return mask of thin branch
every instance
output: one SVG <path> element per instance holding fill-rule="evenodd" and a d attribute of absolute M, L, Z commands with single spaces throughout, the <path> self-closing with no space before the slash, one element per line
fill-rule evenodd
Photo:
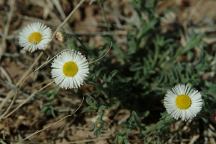
<path fill-rule="evenodd" d="M 33 63 L 29 68 L 23 75 L 16 84 L 16 87 L 20 86 L 24 81 L 26 79 L 27 79 L 29 74 L 33 68 L 37 63 L 42 56 L 44 54 L 41 52 L 38 57 L 37 57 Z M 2 103 L 1 101 L 0 110 L 3 109 L 4 106 L 8 100 L 12 97 L 13 97 L 14 91 L 15 90 L 11 90 L 7 95 L 4 101 Z"/>
<path fill-rule="evenodd" d="M 103 140 L 111 138 L 111 136 L 103 136 L 99 138 L 91 138 L 87 139 L 79 140 L 70 141 L 69 144 L 79 144 L 86 143 L 95 142 L 101 140 Z"/>
<path fill-rule="evenodd" d="M 10 3 L 10 12 L 8 14 L 8 19 L 4 29 L 4 31 L 2 43 L 2 48 L 0 50 L 0 60 L 2 56 L 6 49 L 6 40 L 9 30 L 10 25 L 13 15 L 15 8 L 15 0 L 11 0 L 9 1 Z"/>
<path fill-rule="evenodd" d="M 94 32 L 90 33 L 80 32 L 66 33 L 66 35 L 77 36 L 97 36 L 98 35 L 102 36 L 106 36 L 121 35 L 125 35 L 123 36 L 127 35 L 127 32 L 125 31 L 109 31 L 111 32 L 107 31 L 103 31 L 105 32 Z"/>
<path fill-rule="evenodd" d="M 103 58 L 108 54 L 112 47 L 112 43 L 111 41 L 110 46 L 107 50 L 102 56 L 95 60 L 90 61 L 89 64 L 93 64 L 93 63 L 97 62 Z"/>
<path fill-rule="evenodd" d="M 46 127 L 31 134 L 22 140 L 24 140 L 24 141 L 29 139 L 39 133 L 46 130 L 51 127 L 58 124 L 60 122 L 68 118 L 69 117 L 73 116 L 81 107 L 84 101 L 84 96 L 79 106 L 74 110 L 72 114 L 65 116 L 59 120 L 51 124 Z"/>
<path fill-rule="evenodd" d="M 53 34 L 53 38 L 55 35 L 64 25 L 70 18 L 74 13 L 82 4 L 82 2 L 83 4 L 85 0 L 81 0 L 76 6 L 65 19 L 56 29 Z"/>
<path fill-rule="evenodd" d="M 4 118 L 4 119 L 10 116 L 15 112 L 21 107 L 33 98 L 36 94 L 40 92 L 49 86 L 53 83 L 53 81 L 49 83 L 44 86 L 30 95 L 27 99 L 20 104 L 12 111 L 4 117 L 4 115 L 1 116 L 0 119 Z"/>

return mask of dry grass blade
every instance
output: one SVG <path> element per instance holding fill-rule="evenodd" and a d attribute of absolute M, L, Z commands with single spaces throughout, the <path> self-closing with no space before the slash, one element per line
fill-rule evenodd
<path fill-rule="evenodd" d="M 0 60 L 1 58 L 4 53 L 6 49 L 6 39 L 8 35 L 10 25 L 13 15 L 15 8 L 15 0 L 11 0 L 9 1 L 10 5 L 10 12 L 8 14 L 8 19 L 4 29 L 4 31 L 2 43 L 0 51 Z"/>
<path fill-rule="evenodd" d="M 102 140 L 105 140 L 110 138 L 110 136 L 103 136 L 99 138 L 95 138 L 80 140 L 75 140 L 68 143 L 70 144 L 80 144 L 87 143 L 94 142 Z"/>
<path fill-rule="evenodd" d="M 60 4 L 60 1 L 58 0 L 54 0 L 52 1 L 54 5 L 55 5 L 57 9 L 60 14 L 61 18 L 64 19 L 66 18 L 65 14 Z"/>
<path fill-rule="evenodd" d="M 15 95 L 12 100 L 10 104 L 7 108 L 5 112 L 0 116 L 0 121 L 3 117 L 4 119 L 4 117 L 9 111 L 14 103 L 17 96 L 17 90 L 16 88 Z"/>
<path fill-rule="evenodd" d="M 33 71 L 35 72 L 39 70 L 48 64 L 55 58 L 60 54 L 67 51 L 72 51 L 70 49 L 66 49 L 64 50 L 63 50 L 58 53 L 54 56 L 43 63 L 36 69 Z"/>
<path fill-rule="evenodd" d="M 74 13 L 85 1 L 86 0 L 81 0 L 71 12 L 65 19 L 56 29 L 53 34 L 53 37 L 55 37 L 55 35 L 65 24 L 70 18 Z"/>
<path fill-rule="evenodd" d="M 23 75 L 18 82 L 17 81 L 16 87 L 19 87 L 25 80 L 29 75 L 31 72 L 33 68 L 38 62 L 41 57 L 42 57 L 43 53 L 41 52 L 37 58 L 36 58 L 34 62 L 29 68 Z M 12 98 L 14 94 L 14 90 L 11 90 L 7 95 L 5 99 L 3 99 L 5 100 L 1 102 L 0 109 L 3 109 L 4 105 L 6 104 L 9 99 L 11 99 L 11 96 Z"/>
<path fill-rule="evenodd" d="M 93 63 L 97 62 L 103 58 L 108 54 L 112 47 L 112 43 L 111 41 L 109 48 L 107 50 L 102 56 L 95 60 L 90 61 L 89 64 L 93 64 Z"/>
<path fill-rule="evenodd" d="M 51 124 L 46 127 L 31 134 L 25 138 L 24 139 L 24 140 L 28 140 L 29 139 L 35 135 L 45 130 L 46 130 L 51 127 L 58 124 L 60 122 L 68 118 L 69 117 L 73 116 L 81 107 L 84 101 L 84 97 L 83 97 L 81 102 L 79 106 L 72 112 L 72 114 L 65 116 L 59 120 Z"/>
<path fill-rule="evenodd" d="M 12 81 L 9 75 L 6 70 L 2 67 L 0 65 L 0 70 L 3 75 L 7 80 L 11 85 L 12 83 Z"/>
<path fill-rule="evenodd" d="M 53 83 L 53 81 L 49 83 L 44 86 L 30 95 L 27 99 L 20 104 L 12 111 L 8 114 L 7 115 L 5 114 L 0 117 L 0 119 L 9 117 L 10 116 L 15 112 L 21 107 L 33 98 L 36 94 L 40 92 L 49 86 Z"/>

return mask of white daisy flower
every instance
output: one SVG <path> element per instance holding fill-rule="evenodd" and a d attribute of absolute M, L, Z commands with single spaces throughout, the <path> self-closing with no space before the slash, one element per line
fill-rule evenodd
<path fill-rule="evenodd" d="M 54 60 L 51 67 L 52 67 L 52 71 L 51 72 L 52 78 L 54 78 L 55 83 L 61 87 L 66 89 L 71 88 L 77 88 L 81 86 L 88 75 L 89 71 L 89 65 L 87 60 L 81 53 L 71 50 L 73 51 L 70 51 L 64 52 L 57 56 Z"/>
<path fill-rule="evenodd" d="M 191 87 L 192 86 L 181 84 L 179 84 L 170 90 L 168 90 L 164 99 L 164 104 L 166 109 L 169 114 L 176 119 L 189 120 L 195 117 L 201 110 L 203 102 L 200 92 L 199 92 Z"/>
<path fill-rule="evenodd" d="M 20 46 L 24 48 L 24 50 L 28 51 L 33 52 L 38 49 L 45 49 L 50 41 L 51 41 L 52 37 L 52 32 L 50 28 L 43 24 L 38 22 L 37 22 L 27 25 L 19 34 L 19 38 L 18 36 Z"/>

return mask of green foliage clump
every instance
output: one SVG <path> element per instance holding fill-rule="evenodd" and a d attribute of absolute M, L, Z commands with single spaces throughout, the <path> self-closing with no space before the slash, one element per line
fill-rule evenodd
<path fill-rule="evenodd" d="M 85 108 L 85 112 L 94 111 L 98 113 L 98 118 L 93 129 L 97 137 L 102 132 L 105 121 L 103 119 L 104 111 L 116 103 L 120 103 L 120 107 L 131 110 L 130 117 L 122 125 L 122 131 L 117 132 L 116 136 L 115 143 L 129 143 L 128 138 L 132 130 L 138 130 L 140 138 L 147 143 L 158 143 L 166 140 L 166 134 L 162 132 L 169 134 L 169 127 L 174 121 L 165 111 L 162 103 L 166 90 L 180 83 L 188 83 L 194 86 L 202 92 L 206 104 L 202 112 L 202 116 L 199 120 L 203 123 L 207 123 L 209 119 L 210 110 L 213 109 L 215 98 L 215 85 L 213 79 L 202 79 L 208 73 L 215 72 L 215 51 L 206 45 L 202 40 L 205 35 L 193 31 L 193 29 L 189 32 L 184 30 L 181 25 L 177 25 L 174 31 L 167 32 L 165 33 L 161 31 L 161 17 L 155 13 L 155 8 L 157 1 L 153 0 L 149 1 L 136 0 L 132 2 L 140 20 L 140 25 L 131 24 L 130 27 L 131 28 L 127 36 L 127 49 L 122 48 L 116 41 L 114 37 L 110 36 L 103 37 L 106 43 L 101 50 L 88 48 L 81 40 L 78 45 L 76 40 L 69 46 L 82 48 L 88 55 L 89 59 L 96 59 L 104 55 L 109 47 L 112 47 L 108 54 L 99 61 L 91 65 L 91 73 L 88 83 L 94 87 L 94 90 L 84 94 L 86 98 L 87 107 Z M 182 35 L 185 35 L 185 45 L 181 41 Z M 165 135 L 162 141 L 161 134 Z"/>

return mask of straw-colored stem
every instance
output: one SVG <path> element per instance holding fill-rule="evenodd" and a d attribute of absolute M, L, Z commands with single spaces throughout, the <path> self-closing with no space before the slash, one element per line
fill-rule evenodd
<path fill-rule="evenodd" d="M 46 130 L 51 127 L 58 124 L 60 122 L 64 120 L 69 117 L 73 116 L 81 107 L 83 103 L 84 99 L 84 96 L 81 102 L 78 107 L 74 110 L 72 114 L 64 116 L 64 117 L 57 121 L 49 125 L 48 126 L 43 128 L 43 129 L 37 131 L 31 134 L 22 140 L 24 140 L 24 141 L 29 139 L 35 135 L 41 132 Z"/>

